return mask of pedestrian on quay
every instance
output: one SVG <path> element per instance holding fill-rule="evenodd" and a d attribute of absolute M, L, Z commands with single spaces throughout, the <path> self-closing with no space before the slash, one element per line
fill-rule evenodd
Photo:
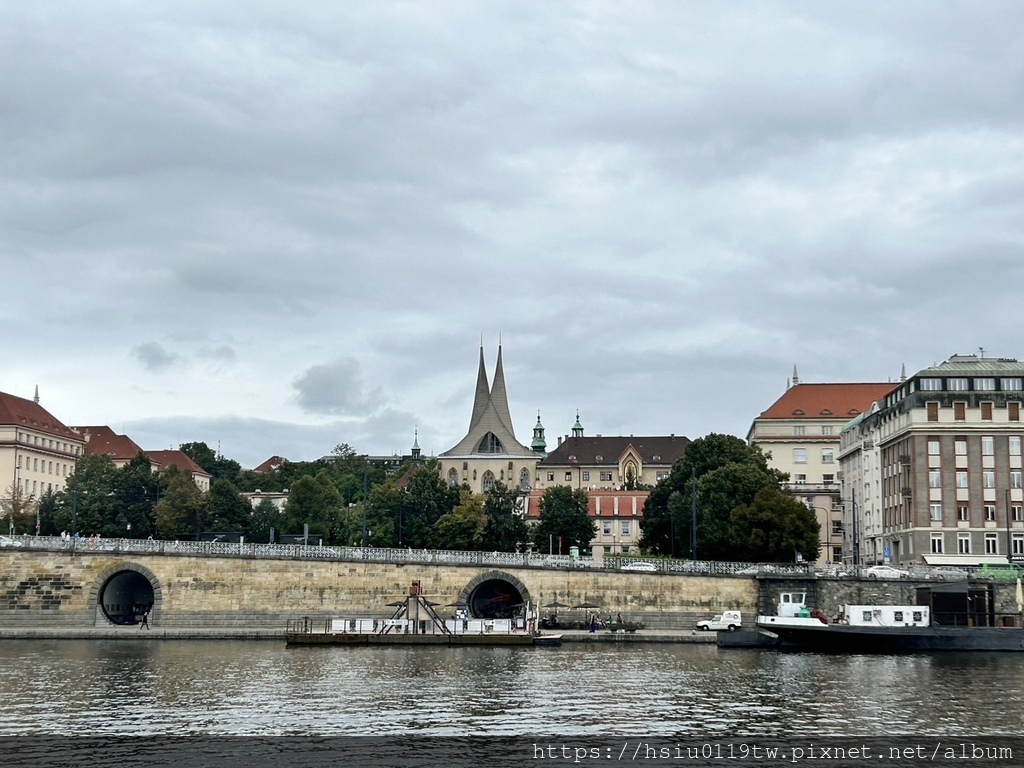
<path fill-rule="evenodd" d="M 140 625 L 140 630 L 144 628 L 148 630 L 151 629 L 149 625 L 148 618 L 149 614 L 148 610 L 145 610 L 142 615 L 142 621 Z"/>
<path fill-rule="evenodd" d="M 597 625 L 597 618 L 596 614 L 591 614 L 590 618 L 589 633 L 596 633 Z"/>

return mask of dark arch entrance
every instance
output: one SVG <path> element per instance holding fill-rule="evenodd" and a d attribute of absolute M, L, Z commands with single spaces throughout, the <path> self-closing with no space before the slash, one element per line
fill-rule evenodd
<path fill-rule="evenodd" d="M 460 594 L 460 599 L 467 607 L 470 616 L 477 618 L 510 618 L 522 615 L 524 605 L 531 600 L 528 588 L 517 578 L 496 569 L 479 575 L 470 581 Z"/>
<path fill-rule="evenodd" d="M 97 601 L 107 619 L 116 624 L 137 624 L 143 611 L 147 611 L 151 609 L 155 601 L 153 584 L 141 573 L 134 570 L 122 570 L 112 574 L 100 588 Z"/>

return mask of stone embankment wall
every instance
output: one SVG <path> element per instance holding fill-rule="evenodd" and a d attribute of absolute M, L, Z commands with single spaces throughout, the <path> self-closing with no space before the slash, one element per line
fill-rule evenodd
<path fill-rule="evenodd" d="M 447 615 L 455 609 L 444 605 L 468 598 L 470 589 L 484 579 L 497 578 L 514 583 L 535 607 L 557 602 L 571 606 L 588 602 L 601 606 L 601 614 L 610 618 L 619 613 L 628 621 L 644 622 L 648 629 L 691 629 L 695 621 L 725 609 L 740 609 L 751 626 L 758 608 L 758 582 L 750 576 L 707 576 L 520 567 L 504 568 L 450 565 L 426 565 L 202 556 L 6 550 L 0 552 L 0 627 L 85 627 L 110 625 L 97 603 L 106 583 L 116 574 L 133 570 L 147 578 L 154 590 L 153 625 L 167 627 L 282 627 L 287 620 L 308 617 L 319 622 L 333 617 L 388 616 L 395 610 L 386 604 L 404 599 L 413 580 L 420 580 L 424 594 L 439 604 L 438 611 Z M 585 617 L 586 610 L 559 610 L 563 618 Z"/>

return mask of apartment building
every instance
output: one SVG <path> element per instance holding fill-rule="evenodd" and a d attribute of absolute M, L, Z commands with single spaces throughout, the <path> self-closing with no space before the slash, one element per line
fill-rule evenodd
<path fill-rule="evenodd" d="M 1024 435 L 1020 413 L 1024 395 L 1024 364 L 1010 358 L 989 358 L 982 355 L 955 355 L 939 365 L 923 369 L 896 387 L 861 417 L 850 423 L 841 434 L 840 462 L 844 491 L 854 503 L 848 506 L 844 519 L 852 533 L 845 559 L 865 564 L 886 563 L 905 566 L 918 563 L 975 565 L 1024 557 L 1024 490 L 1022 486 L 1021 440 Z"/>
<path fill-rule="evenodd" d="M 874 402 L 888 394 L 898 384 L 890 383 L 801 383 L 795 366 L 792 381 L 780 398 L 754 420 L 747 434 L 747 444 L 761 447 L 768 457 L 769 466 L 789 474 L 789 481 L 785 488 L 815 512 L 821 531 L 819 565 L 823 567 L 842 562 L 844 554 L 844 508 L 849 505 L 839 482 L 841 435 L 844 426 L 870 408 Z"/>

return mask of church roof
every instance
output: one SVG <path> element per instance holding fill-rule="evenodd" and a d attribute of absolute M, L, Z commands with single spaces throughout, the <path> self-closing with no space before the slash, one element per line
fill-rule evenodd
<path fill-rule="evenodd" d="M 477 381 L 470 425 L 465 437 L 454 447 L 439 455 L 443 457 L 466 456 L 536 456 L 531 450 L 518 442 L 514 434 L 508 403 L 503 371 L 501 346 L 499 345 L 493 385 L 489 387 L 485 367 L 482 346 L 480 351 Z"/>

